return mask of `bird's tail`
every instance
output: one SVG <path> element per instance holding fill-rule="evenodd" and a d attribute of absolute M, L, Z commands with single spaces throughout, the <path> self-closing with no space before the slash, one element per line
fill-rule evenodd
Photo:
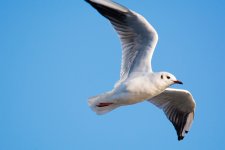
<path fill-rule="evenodd" d="M 120 106 L 116 104 L 110 99 L 112 94 L 111 93 L 111 92 L 112 91 L 108 92 L 95 96 L 89 98 L 88 103 L 88 104 L 93 111 L 97 113 L 95 114 L 101 115 L 111 111 Z"/>

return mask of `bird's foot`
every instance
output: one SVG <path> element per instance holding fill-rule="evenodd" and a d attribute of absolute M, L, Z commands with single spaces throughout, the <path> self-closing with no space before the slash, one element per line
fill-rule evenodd
<path fill-rule="evenodd" d="M 100 103 L 97 105 L 95 106 L 99 107 L 103 107 L 108 106 L 114 103 L 109 103 L 105 102 L 107 103 Z"/>

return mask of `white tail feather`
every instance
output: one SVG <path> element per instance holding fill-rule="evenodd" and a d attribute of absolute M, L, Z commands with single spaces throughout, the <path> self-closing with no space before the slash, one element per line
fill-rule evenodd
<path fill-rule="evenodd" d="M 120 106 L 118 105 L 113 103 L 108 106 L 101 107 L 97 106 L 101 103 L 105 103 L 109 102 L 111 94 L 111 92 L 107 92 L 90 98 L 89 97 L 88 104 L 93 111 L 97 113 L 95 114 L 102 115 L 113 110 L 118 107 Z"/>

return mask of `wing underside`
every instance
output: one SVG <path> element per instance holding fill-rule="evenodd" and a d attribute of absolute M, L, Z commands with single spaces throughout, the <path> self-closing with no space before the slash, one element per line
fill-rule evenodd
<path fill-rule="evenodd" d="M 169 88 L 164 91 L 164 92 L 153 98 L 149 100 L 147 100 L 163 110 L 168 119 L 169 119 L 175 128 L 178 136 L 178 140 L 182 140 L 184 138 L 185 134 L 187 134 L 190 129 L 191 126 L 194 118 L 194 114 L 195 104 L 194 100 L 192 96 L 188 91 L 184 90 L 182 90 Z"/>
<path fill-rule="evenodd" d="M 122 45 L 122 59 L 120 75 L 121 80 L 126 78 L 133 72 L 145 72 L 152 71 L 150 63 L 158 38 L 157 32 L 154 29 L 145 19 L 145 18 L 138 14 L 130 10 L 123 6 L 111 1 L 107 0 L 85 0 L 89 3 L 102 15 L 108 19 L 118 34 L 120 38 Z"/>

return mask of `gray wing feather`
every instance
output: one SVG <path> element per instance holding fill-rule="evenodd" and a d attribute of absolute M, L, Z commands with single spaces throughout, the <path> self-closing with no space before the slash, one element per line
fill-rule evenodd
<path fill-rule="evenodd" d="M 123 6 L 111 1 L 107 0 L 85 0 L 89 3 L 102 15 L 108 19 L 111 23 L 118 34 L 120 38 L 122 45 L 122 59 L 120 75 L 121 80 L 125 79 L 133 72 L 144 72 L 153 71 L 149 62 L 151 59 L 156 45 L 158 40 L 158 35 L 154 28 L 146 21 L 144 17 L 130 10 Z"/>
<path fill-rule="evenodd" d="M 189 91 L 177 89 L 167 88 L 165 91 L 149 100 L 147 100 L 163 110 L 168 119 L 171 121 L 175 128 L 178 136 L 178 140 L 182 140 L 184 137 L 186 133 L 188 133 L 194 118 L 195 102 L 192 96 Z"/>

